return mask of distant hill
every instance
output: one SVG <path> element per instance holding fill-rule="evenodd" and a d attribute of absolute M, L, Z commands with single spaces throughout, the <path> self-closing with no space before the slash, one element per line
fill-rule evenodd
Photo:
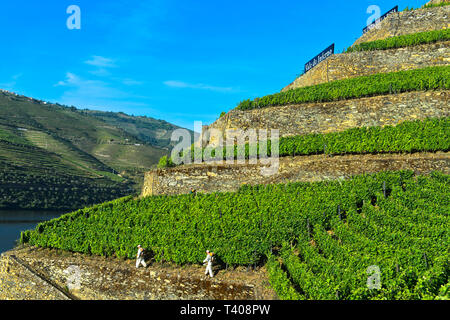
<path fill-rule="evenodd" d="M 96 117 L 118 128 L 122 129 L 126 132 L 151 145 L 170 149 L 174 147 L 175 142 L 171 142 L 171 135 L 173 131 L 181 128 L 165 121 L 143 116 L 131 116 L 121 112 L 108 112 L 89 110 L 81 110 L 80 112 Z"/>
<path fill-rule="evenodd" d="M 88 111 L 37 100 L 2 90 L 0 96 L 0 207 L 70 209 L 105 201 L 135 192 L 141 185 L 144 172 L 155 167 L 160 157 L 169 153 L 172 146 L 170 142 L 171 131 L 179 128 L 164 121 L 143 117 L 135 117 L 120 113 Z"/>

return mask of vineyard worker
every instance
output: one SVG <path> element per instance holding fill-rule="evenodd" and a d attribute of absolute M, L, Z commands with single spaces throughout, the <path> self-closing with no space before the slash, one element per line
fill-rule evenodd
<path fill-rule="evenodd" d="M 206 250 L 206 253 L 207 255 L 204 261 L 203 260 L 203 264 L 207 263 L 207 266 L 205 271 L 205 275 L 207 275 L 209 272 L 210 277 L 213 278 L 212 264 L 213 260 L 213 253 L 212 253 L 208 250 Z"/>
<path fill-rule="evenodd" d="M 144 251 L 141 245 L 136 246 L 138 247 L 137 257 L 136 264 L 136 268 L 139 268 L 139 266 L 141 263 L 144 267 L 145 268 L 147 266 L 144 259 L 143 252 Z"/>

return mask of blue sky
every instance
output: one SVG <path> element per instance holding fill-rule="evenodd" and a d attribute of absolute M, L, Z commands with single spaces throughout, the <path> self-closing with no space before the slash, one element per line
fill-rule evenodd
<path fill-rule="evenodd" d="M 206 124 L 212 123 L 222 111 L 228 111 L 242 100 L 278 92 L 302 72 L 305 63 L 334 41 L 337 54 L 350 45 L 360 36 L 369 16 L 366 10 L 371 5 L 379 5 L 382 14 L 399 4 L 400 11 L 406 7 L 418 7 L 427 2 L 415 0 L 289 1 L 285 0 L 271 1 L 138 0 L 116 1 L 112 0 L 28 1 L 2 1 L 0 15 L 1 39 L 0 62 L 0 88 L 5 89 L 36 98 L 84 108 L 108 111 L 122 111 L 129 114 L 150 116 L 192 129 L 194 121 L 202 121 Z M 70 5 L 78 5 L 81 10 L 81 30 L 69 30 L 65 23 L 70 16 L 66 11 Z"/>

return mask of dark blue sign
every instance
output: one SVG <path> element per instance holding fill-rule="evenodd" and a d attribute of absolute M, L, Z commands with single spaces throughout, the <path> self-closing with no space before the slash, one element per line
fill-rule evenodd
<path fill-rule="evenodd" d="M 369 25 L 363 29 L 363 34 L 364 34 L 373 28 L 379 23 L 385 19 L 389 14 L 398 12 L 398 6 L 397 6 L 390 10 L 379 18 L 377 19 Z"/>
<path fill-rule="evenodd" d="M 335 44 L 334 43 L 320 53 L 315 57 L 305 64 L 305 73 L 314 67 L 322 61 L 326 60 L 329 57 L 334 54 L 334 48 Z"/>

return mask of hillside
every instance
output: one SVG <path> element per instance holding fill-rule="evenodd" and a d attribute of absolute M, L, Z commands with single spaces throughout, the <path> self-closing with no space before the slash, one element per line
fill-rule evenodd
<path fill-rule="evenodd" d="M 166 122 L 147 118 L 140 118 L 119 114 L 83 111 L 37 100 L 5 91 L 1 91 L 0 99 L 0 164 L 5 170 L 1 172 L 0 207 L 41 208 L 77 208 L 84 205 L 92 204 L 132 193 L 139 189 L 142 182 L 143 172 L 155 166 L 160 157 L 168 153 L 170 145 L 167 139 L 172 129 L 179 128 Z M 35 186 L 46 190 L 44 194 L 37 193 Z M 61 189 L 67 191 L 64 196 L 56 191 Z M 92 191 L 104 187 L 104 191 Z M 113 119 L 110 123 L 102 118 Z M 79 200 L 72 203 L 71 197 Z"/>
<path fill-rule="evenodd" d="M 145 240 L 139 231 L 129 232 L 123 237 L 146 243 L 157 259 L 163 257 L 181 264 L 196 263 L 201 257 L 190 248 L 201 246 L 213 248 L 225 264 L 259 264 L 268 270 L 271 285 L 280 299 L 299 300 L 392 299 L 450 299 L 449 283 L 448 184 L 450 169 L 449 93 L 450 85 L 450 60 L 448 22 L 449 6 L 437 1 L 420 8 L 392 14 L 343 53 L 334 55 L 321 62 L 279 92 L 243 101 L 204 130 L 199 148 L 191 148 L 191 153 L 202 155 L 204 162 L 183 164 L 155 170 L 146 173 L 141 202 L 118 201 L 105 208 L 92 208 L 92 214 L 103 216 L 120 211 L 127 202 L 127 212 L 135 212 L 137 221 L 152 220 L 146 225 Z M 258 130 L 273 129 L 279 130 L 280 140 L 260 135 L 258 145 L 234 141 L 228 162 L 223 162 L 226 148 L 208 129 L 216 129 L 225 136 L 237 128 Z M 39 236 L 33 231 L 25 239 L 42 246 L 63 247 L 63 243 L 50 243 L 49 236 Z M 371 270 L 379 270 L 381 277 L 380 286 L 368 288 Z M 109 246 L 109 254 L 129 256 L 130 252 L 122 246 L 120 251 Z M 69 218 L 95 230 L 90 221 L 81 221 L 79 212 Z M 266 153 L 261 147 L 276 155 L 271 162 L 263 161 Z M 61 228 L 66 224 L 61 220 L 42 228 L 41 232 L 51 226 Z M 81 241 L 89 241 L 87 236 L 73 247 L 85 251 Z M 268 163 L 275 169 L 272 174 L 264 175 Z M 194 199 L 189 193 L 193 188 L 198 192 Z M 160 201 L 170 202 L 170 206 L 158 205 Z M 170 223 L 171 228 L 153 228 Z M 181 239 L 175 244 L 165 239 Z"/>
<path fill-rule="evenodd" d="M 131 116 L 121 112 L 107 112 L 88 110 L 81 110 L 80 112 L 93 116 L 102 120 L 109 124 L 121 129 L 130 134 L 138 138 L 138 139 L 151 145 L 163 148 L 170 149 L 176 144 L 170 140 L 173 131 L 181 128 L 165 121 L 143 116 Z"/>
<path fill-rule="evenodd" d="M 448 276 L 449 272 L 448 247 L 449 234 L 446 202 L 449 179 L 449 175 L 433 174 L 428 177 L 416 176 L 410 171 L 401 171 L 359 176 L 343 181 L 250 186 L 242 187 L 238 192 L 150 197 L 135 200 L 129 197 L 71 213 L 50 221 L 39 224 L 36 229 L 22 233 L 21 242 L 35 246 L 61 249 L 80 253 L 131 259 L 135 258 L 135 243 L 141 243 L 155 262 L 172 261 L 179 265 L 202 263 L 206 248 L 217 253 L 217 263 L 220 267 L 256 264 L 261 267 L 267 262 L 272 285 L 280 298 L 297 299 L 431 299 L 448 297 Z M 383 272 L 382 290 L 367 289 L 366 268 L 377 265 Z M 275 262 L 275 253 L 280 255 L 280 262 Z M 290 274 L 290 279 L 285 274 L 286 267 Z M 283 291 L 291 288 L 291 295 Z M 302 290 L 293 290 L 294 284 Z"/>
<path fill-rule="evenodd" d="M 450 154 L 450 111 L 449 107 L 450 71 L 448 21 L 449 0 L 433 1 L 421 8 L 395 13 L 364 35 L 345 53 L 329 57 L 279 92 L 251 100 L 247 99 L 205 129 L 199 144 L 190 148 L 203 156 L 203 160 L 193 164 L 186 149 L 185 164 L 175 166 L 165 159 L 168 167 L 147 171 L 140 198 L 129 196 L 75 211 L 55 219 L 38 224 L 36 228 L 20 233 L 20 243 L 26 248 L 38 248 L 44 252 L 66 251 L 100 259 L 134 260 L 137 243 L 145 248 L 151 268 L 137 270 L 151 277 L 153 266 L 169 262 L 178 266 L 177 270 L 193 269 L 203 261 L 206 248 L 215 252 L 215 272 L 221 276 L 230 269 L 247 268 L 267 272 L 268 281 L 279 299 L 294 300 L 450 300 L 449 212 Z M 225 163 L 219 139 L 207 134 L 210 127 L 225 134 L 234 129 L 278 129 L 280 138 L 261 137 L 257 144 L 233 141 Z M 108 279 L 108 285 L 120 285 L 120 280 Z M 49 260 L 47 255 L 39 260 L 44 264 Z"/>

